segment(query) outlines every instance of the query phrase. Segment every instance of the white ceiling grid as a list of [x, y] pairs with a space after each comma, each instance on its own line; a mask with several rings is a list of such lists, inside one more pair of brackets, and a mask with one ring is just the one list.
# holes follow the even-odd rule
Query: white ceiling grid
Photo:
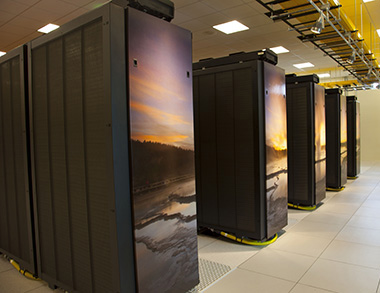
[[[264, 48], [280, 46], [287, 48], [291, 52], [279, 55], [279, 66], [290, 72], [298, 73], [304, 71], [291, 66], [295, 63], [312, 62], [317, 69], [337, 67], [335, 62], [328, 57], [324, 57], [322, 52], [315, 50], [311, 44], [303, 43], [296, 38], [297, 33], [289, 30], [283, 22], [274, 22], [264, 15], [265, 9], [254, 0], [172, 0], [175, 4], [176, 9], [173, 23], [193, 32], [193, 60], [196, 61], [203, 58], [224, 56], [234, 52], [259, 50]], [[100, 0], [0, 0], [0, 51], [8, 51], [41, 35], [36, 30], [48, 23], [53, 23], [61, 25], [87, 12], [97, 6], [108, 1]], [[226, 22], [231, 20], [237, 20], [250, 28], [249, 30], [228, 35], [211, 28], [214, 25]]]

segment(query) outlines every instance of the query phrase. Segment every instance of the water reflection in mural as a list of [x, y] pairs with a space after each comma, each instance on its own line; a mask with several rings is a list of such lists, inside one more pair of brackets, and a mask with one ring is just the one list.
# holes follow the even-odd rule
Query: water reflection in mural
[[132, 172], [137, 271], [139, 292], [180, 292], [185, 291], [196, 285], [198, 280], [194, 159], [193, 133], [192, 88], [191, 72], [192, 68], [191, 51], [191, 36], [189, 32], [180, 28], [138, 11], [129, 10], [130, 114]]
[[265, 101], [266, 148], [267, 196], [267, 237], [271, 236], [283, 228], [287, 223], [287, 149], [286, 104], [285, 93], [286, 95], [285, 78], [283, 70], [270, 64], [265, 63], [264, 71], [265, 77], [265, 88], [266, 92]]

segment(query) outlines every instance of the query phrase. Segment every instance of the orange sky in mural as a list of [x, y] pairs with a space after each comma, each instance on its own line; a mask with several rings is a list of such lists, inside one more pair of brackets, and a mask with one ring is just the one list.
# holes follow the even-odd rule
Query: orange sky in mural
[[270, 74], [271, 72], [269, 65], [266, 77], [269, 83], [269, 95], [266, 99], [265, 104], [266, 134], [266, 144], [271, 147], [278, 151], [286, 150], [287, 148], [286, 110], [285, 87], [283, 77], [279, 74]]
[[133, 101], [130, 102], [131, 109], [151, 117], [151, 119], [156, 120], [157, 124], [159, 122], [170, 125], [183, 124], [187, 125], [191, 124], [189, 122], [184, 120], [184, 118], [178, 115], [172, 114], [150, 106]]
[[[153, 29], [148, 25], [155, 25], [154, 18], [151, 23], [130, 23], [130, 30], [136, 32], [130, 35], [129, 46], [129, 79], [131, 126], [131, 137], [136, 140], [157, 142], [172, 145], [186, 149], [194, 149], [193, 131], [192, 81], [191, 39], [188, 33], [179, 28], [170, 29], [164, 24]], [[137, 61], [137, 66], [133, 61]]]

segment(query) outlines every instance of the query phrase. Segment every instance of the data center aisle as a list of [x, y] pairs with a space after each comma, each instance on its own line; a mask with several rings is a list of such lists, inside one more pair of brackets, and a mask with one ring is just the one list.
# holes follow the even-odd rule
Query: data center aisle
[[[267, 293], [275, 292], [308, 293], [338, 292], [347, 293], [380, 293], [380, 162], [362, 165], [362, 172], [357, 180], [349, 180], [344, 191], [336, 193], [328, 192], [326, 198], [318, 209], [312, 212], [307, 211], [289, 210], [289, 224], [276, 242], [266, 247], [253, 247], [234, 243], [221, 237], [217, 238], [202, 235], [198, 236], [199, 254], [203, 278], [203, 287], [198, 291], [208, 293], [254, 292]], [[50, 290], [45, 282], [29, 280], [22, 276], [4, 259], [0, 257], [0, 292], [13, 293], [34, 293], [63, 292], [59, 290]], [[220, 277], [213, 283], [213, 278]]]

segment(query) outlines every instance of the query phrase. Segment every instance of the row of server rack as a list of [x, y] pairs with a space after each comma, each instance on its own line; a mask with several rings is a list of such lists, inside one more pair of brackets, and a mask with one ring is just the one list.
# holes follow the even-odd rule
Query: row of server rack
[[143, 7], [135, 1], [113, 1], [70, 22], [56, 30], [10, 52], [0, 58], [0, 252], [17, 261], [21, 267], [44, 280], [53, 288], [60, 287], [71, 292], [187, 292], [199, 283], [198, 264], [197, 230], [204, 228], [231, 233], [237, 237], [264, 241], [270, 239], [286, 225], [288, 204], [311, 206], [318, 204], [325, 196], [326, 187], [341, 188], [348, 176], [355, 177], [360, 171], [359, 104], [355, 97], [344, 97], [339, 90], [323, 90], [315, 76], [300, 77], [288, 76], [277, 65], [277, 56], [269, 50], [235, 54], [222, 58], [202, 60], [192, 65], [191, 33], [170, 23], [173, 7], [166, 1], [157, 1], [163, 6]]

